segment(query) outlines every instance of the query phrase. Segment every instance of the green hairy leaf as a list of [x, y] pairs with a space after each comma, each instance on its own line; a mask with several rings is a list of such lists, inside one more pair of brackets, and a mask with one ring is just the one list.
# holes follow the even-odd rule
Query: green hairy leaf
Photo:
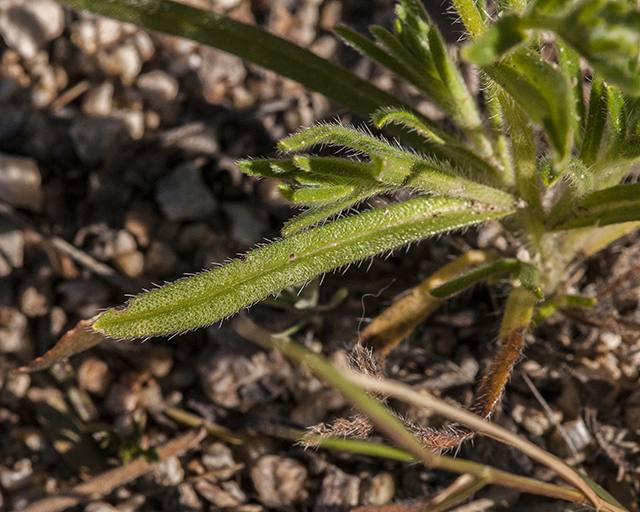
[[94, 329], [109, 336], [131, 338], [179, 332], [210, 324], [234, 313], [238, 310], [286, 287], [306, 281], [322, 273], [429, 236], [511, 214], [513, 210], [501, 210], [485, 205], [473, 205], [461, 200], [433, 197], [423, 197], [342, 219], [311, 230], [302, 232], [247, 253], [244, 257], [218, 268], [151, 291], [132, 299], [122, 309], [111, 309], [101, 314], [93, 325]]
[[535, 32], [553, 32], [589, 62], [604, 79], [610, 81], [629, 93], [636, 94], [640, 91], [640, 69], [638, 61], [640, 54], [640, 12], [634, 2], [599, 0], [587, 0], [580, 2], [533, 2], [528, 10], [522, 14], [512, 12], [504, 15], [488, 29], [486, 33], [465, 50], [465, 56], [480, 65], [488, 65], [506, 56], [527, 42]]
[[573, 100], [569, 83], [567, 78], [559, 69], [543, 59], [534, 51], [520, 51], [501, 63], [484, 66], [483, 70], [509, 93], [530, 118], [534, 122], [544, 126], [549, 142], [556, 152], [558, 160], [562, 160], [569, 154], [571, 139], [570, 120], [573, 110]]
[[586, 197], [579, 208], [574, 213], [574, 217], [560, 225], [556, 229], [565, 230], [591, 226], [602, 226], [627, 222], [640, 221], [640, 184], [621, 185], [595, 192]]

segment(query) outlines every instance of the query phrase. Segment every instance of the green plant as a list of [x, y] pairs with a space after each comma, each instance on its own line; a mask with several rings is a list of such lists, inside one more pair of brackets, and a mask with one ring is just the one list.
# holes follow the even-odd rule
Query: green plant
[[[482, 382], [473, 412], [485, 419], [491, 414], [523, 345], [523, 333], [553, 313], [570, 305], [590, 306], [593, 300], [566, 294], [564, 288], [570, 263], [593, 253], [640, 226], [640, 184], [626, 183], [625, 178], [640, 156], [640, 74], [640, 14], [635, 3], [609, 0], [557, 1], [544, 0], [497, 2], [496, 23], [491, 23], [480, 1], [453, 1], [472, 41], [461, 50], [461, 57], [479, 67], [482, 84], [482, 104], [473, 97], [438, 30], [417, 0], [400, 0], [393, 32], [371, 26], [374, 42], [344, 27], [335, 31], [350, 44], [406, 80], [440, 106], [455, 125], [454, 131], [443, 127], [398, 100], [292, 45], [223, 17], [163, 0], [151, 6], [123, 1], [102, 2], [67, 0], [67, 4], [212, 44], [275, 69], [349, 105], [361, 114], [371, 114], [374, 126], [394, 130], [411, 148], [355, 128], [330, 124], [311, 127], [278, 143], [283, 158], [243, 161], [238, 164], [248, 174], [279, 179], [282, 195], [307, 210], [284, 225], [283, 239], [257, 249], [221, 267], [139, 295], [120, 308], [107, 310], [88, 323], [94, 333], [121, 338], [138, 338], [180, 332], [216, 322], [284, 288], [310, 280], [321, 273], [436, 235], [497, 218], [517, 242], [518, 258], [485, 251], [469, 252], [431, 277], [368, 325], [360, 341], [384, 356], [444, 299], [487, 277], [511, 277], [512, 286], [499, 334], [502, 350]], [[449, 449], [476, 432], [466, 427], [448, 433], [427, 431], [405, 423], [426, 446]], [[354, 215], [338, 217], [371, 196], [403, 190], [413, 192], [413, 199]], [[32, 369], [100, 340], [79, 327]], [[348, 148], [352, 157], [320, 157], [306, 152], [319, 145]], [[590, 93], [586, 103], [580, 59], [590, 63]], [[265, 43], [266, 47], [252, 52], [243, 36]], [[322, 434], [343, 433], [334, 426], [326, 427]], [[372, 415], [378, 427], [388, 421]], [[355, 400], [364, 409], [362, 392]], [[368, 419], [364, 419], [366, 433], [372, 429]]]

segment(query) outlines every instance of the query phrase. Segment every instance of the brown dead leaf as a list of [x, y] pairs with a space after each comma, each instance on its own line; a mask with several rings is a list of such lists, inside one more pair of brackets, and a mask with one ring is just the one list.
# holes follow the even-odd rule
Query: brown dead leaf
[[20, 368], [16, 371], [30, 373], [46, 369], [61, 360], [92, 347], [104, 340], [105, 336], [90, 328], [95, 319], [95, 317], [87, 320], [82, 320], [72, 329], [65, 333], [59, 341], [47, 352], [42, 356], [35, 359], [27, 365]]

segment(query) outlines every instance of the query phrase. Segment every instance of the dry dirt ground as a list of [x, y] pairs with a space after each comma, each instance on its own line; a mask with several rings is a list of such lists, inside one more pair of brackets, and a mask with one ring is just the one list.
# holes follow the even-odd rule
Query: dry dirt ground
[[[356, 506], [418, 500], [448, 485], [455, 477], [420, 466], [324, 450], [305, 450], [286, 438], [287, 429], [306, 427], [349, 412], [342, 398], [305, 370], [240, 338], [233, 329], [233, 321], [166, 340], [103, 343], [49, 372], [15, 376], [9, 372], [48, 350], [68, 328], [142, 289], [227, 260], [266, 239], [274, 239], [292, 211], [278, 195], [275, 183], [244, 177], [233, 163], [241, 157], [272, 155], [278, 138], [321, 119], [362, 122], [317, 94], [219, 51], [63, 8], [49, 0], [0, 1], [0, 7], [0, 165], [0, 509], [18, 510], [75, 486], [184, 435], [196, 416], [224, 428], [130, 482], [71, 507], [94, 512], [243, 510], [346, 510]], [[640, 395], [639, 282], [626, 272], [637, 264], [640, 247], [631, 237], [576, 267], [572, 290], [602, 297], [595, 314], [553, 319], [531, 334], [495, 421], [587, 471], [629, 507], [635, 507], [639, 476]], [[344, 353], [367, 322], [402, 292], [469, 247], [510, 247], [495, 225], [482, 230], [422, 243], [366, 265], [326, 276], [320, 288], [313, 282], [300, 297], [284, 294], [276, 305], [255, 305], [248, 314], [256, 323], [275, 332], [298, 324], [297, 340], [328, 355]], [[481, 286], [442, 307], [389, 357], [389, 376], [468, 406], [479, 376], [492, 354], [505, 291], [499, 286]], [[413, 92], [339, 44], [328, 29], [341, 21], [364, 33], [370, 23], [388, 25], [393, 15], [392, 1], [343, 0], [192, 0], [197, 5], [230, 12], [236, 18], [257, 24], [339, 62], [412, 102]], [[555, 477], [516, 451], [481, 438], [463, 446], [458, 455], [552, 482]], [[466, 510], [560, 511], [570, 505], [490, 487], [479, 492]], [[441, 420], [427, 411], [407, 410], [421, 424], [438, 425]], [[597, 416], [595, 425], [582, 419], [587, 408]], [[291, 303], [305, 299], [306, 309], [291, 310]], [[336, 308], [330, 304], [344, 290], [348, 294]], [[571, 438], [575, 451], [570, 450], [562, 432]], [[109, 490], [103, 481], [94, 490]]]

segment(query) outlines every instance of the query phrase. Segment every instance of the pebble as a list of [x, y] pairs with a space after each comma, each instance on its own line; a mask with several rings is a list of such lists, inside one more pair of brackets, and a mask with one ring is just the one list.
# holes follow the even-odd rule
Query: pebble
[[307, 484], [307, 469], [296, 460], [289, 458], [284, 458], [274, 455], [265, 455], [259, 459], [251, 469], [250, 474], [252, 481], [261, 501], [269, 507], [280, 507], [287, 506], [303, 501], [308, 495], [306, 488]]
[[150, 72], [140, 75], [137, 79], [136, 84], [142, 93], [145, 99], [149, 104], [152, 109], [162, 111], [167, 108], [167, 104], [173, 101], [177, 98], [179, 90], [179, 83], [174, 77], [161, 70], [154, 70]]
[[194, 485], [195, 490], [205, 499], [216, 507], [223, 508], [230, 507], [234, 507], [242, 503], [235, 496], [216, 485], [206, 480], [199, 480]]
[[82, 163], [90, 167], [97, 166], [112, 152], [126, 140], [129, 130], [124, 119], [111, 115], [105, 116], [79, 116], [74, 119], [70, 128], [69, 133], [75, 152]]
[[177, 249], [180, 253], [186, 256], [194, 254], [196, 251], [209, 245], [216, 241], [216, 234], [203, 222], [196, 222], [185, 226], [181, 231], [178, 238]]
[[22, 374], [9, 375], [1, 391], [2, 395], [10, 394], [13, 401], [21, 399], [25, 397], [31, 384], [31, 377], [27, 374], [22, 373]]
[[41, 186], [41, 175], [37, 164], [35, 160], [31, 158], [6, 155], [0, 153], [0, 201], [6, 202], [12, 206], [24, 208], [32, 211], [39, 212], [42, 208], [43, 194]]
[[56, 285], [56, 292], [61, 295], [61, 299], [60, 304], [65, 311], [77, 312], [81, 317], [88, 318], [92, 316], [91, 312], [104, 307], [108, 302], [110, 295], [109, 287], [102, 281], [98, 279], [71, 279], [62, 281]]
[[217, 201], [209, 190], [202, 177], [200, 167], [196, 162], [186, 162], [173, 169], [170, 173], [159, 181], [156, 187], [155, 196], [161, 210], [168, 220], [197, 220], [204, 219], [212, 215], [217, 208]]
[[127, 253], [113, 259], [114, 266], [127, 276], [131, 278], [137, 278], [141, 276], [145, 268], [145, 256], [139, 251], [133, 251], [135, 252]]
[[95, 501], [90, 503], [84, 508], [84, 512], [121, 512], [117, 508], [106, 502], [102, 501]]
[[222, 489], [228, 493], [238, 501], [238, 502], [243, 503], [247, 501], [247, 496], [242, 490], [240, 486], [237, 481], [233, 480], [228, 480], [230, 481], [225, 481], [221, 483]]
[[144, 409], [157, 409], [161, 407], [163, 403], [163, 397], [161, 387], [155, 379], [149, 379], [142, 388], [138, 396], [138, 406]]
[[119, 77], [124, 86], [130, 86], [134, 84], [142, 68], [142, 59], [136, 47], [132, 45], [127, 44], [118, 46], [113, 49], [108, 49], [100, 48], [97, 53], [98, 62], [101, 68], [107, 75]]
[[25, 278], [22, 284], [19, 296], [20, 310], [27, 316], [32, 318], [47, 315], [50, 309], [53, 301], [52, 272], [50, 267], [40, 267], [37, 272], [31, 274]]
[[219, 135], [214, 127], [200, 122], [196, 122], [183, 125], [173, 129], [166, 130], [162, 136], [165, 148], [174, 148], [182, 150], [186, 158], [197, 156], [204, 156], [213, 157], [217, 155], [219, 151], [219, 146], [218, 141]]
[[64, 16], [62, 6], [53, 0], [4, 0], [0, 5], [0, 33], [3, 37], [6, 44], [17, 51], [24, 59], [31, 59], [51, 41], [61, 35], [64, 28]]
[[108, 228], [102, 224], [99, 225], [89, 226], [86, 230], [77, 232], [76, 240], [81, 241], [83, 246], [86, 240], [88, 240], [87, 249], [90, 254], [97, 259], [103, 261], [107, 261], [136, 251], [137, 245], [134, 236], [126, 230], [122, 229], [118, 230]]
[[563, 427], [566, 433], [573, 444], [573, 446], [578, 452], [588, 446], [592, 440], [592, 438], [582, 418], [578, 418], [577, 420], [570, 421], [563, 423]]
[[382, 472], [370, 478], [372, 479], [368, 483], [367, 481], [363, 494], [362, 504], [370, 506], [381, 506], [390, 503], [395, 493], [395, 483], [392, 475], [386, 472]]
[[43, 450], [46, 446], [46, 441], [41, 431], [36, 428], [31, 429], [26, 429], [23, 433], [22, 439], [25, 444], [31, 451], [35, 452], [39, 452]]
[[142, 506], [147, 502], [147, 497], [143, 494], [134, 494], [117, 504], [118, 512], [136, 512], [142, 509]]
[[102, 397], [106, 392], [111, 381], [112, 377], [107, 363], [102, 360], [95, 357], [89, 357], [78, 367], [77, 375], [79, 386], [83, 389]]
[[322, 482], [321, 490], [315, 502], [313, 511], [317, 512], [335, 509], [348, 508], [358, 505], [360, 486], [360, 479], [356, 476], [347, 474], [336, 467], [337, 466], [330, 465]]
[[10, 274], [12, 270], [23, 266], [24, 258], [24, 235], [22, 230], [14, 228], [13, 225], [0, 217], [0, 277], [4, 277]]
[[197, 69], [202, 86], [202, 94], [205, 100], [213, 104], [218, 104], [223, 103], [226, 99], [229, 92], [236, 86], [242, 85], [245, 79], [247, 72], [244, 64], [241, 59], [214, 48], [203, 46], [200, 49], [200, 55], [202, 60], [201, 64]]
[[521, 403], [518, 403], [513, 407], [511, 415], [515, 421], [523, 426], [530, 433], [538, 436], [542, 436], [556, 423], [560, 422], [562, 419], [562, 413], [558, 411], [554, 411], [553, 423], [552, 421], [545, 412], [535, 408], [527, 406]]
[[172, 505], [163, 506], [163, 510], [169, 511], [178, 510], [188, 512], [203, 510], [203, 505], [192, 485], [184, 482], [178, 485], [176, 489], [176, 493], [173, 498], [175, 501], [177, 506]]
[[133, 383], [130, 384], [119, 382], [112, 385], [109, 390], [105, 402], [105, 406], [109, 412], [116, 414], [129, 413], [135, 410], [138, 403], [139, 393], [139, 384]]
[[90, 116], [101, 116], [110, 114], [113, 108], [114, 87], [113, 83], [109, 81], [105, 81], [90, 89], [84, 94], [81, 109], [84, 114]]
[[11, 353], [19, 353], [28, 348], [28, 340], [27, 335], [28, 321], [26, 315], [13, 308], [3, 310], [0, 309], [0, 343], [0, 353], [8, 354]]
[[157, 221], [157, 214], [155, 211], [155, 207], [151, 201], [139, 201], [132, 204], [126, 215], [124, 222], [124, 228], [128, 231], [133, 234], [136, 239], [138, 247], [147, 248], [152, 241]]
[[147, 32], [142, 30], [135, 30], [135, 31], [132, 37], [132, 41], [139, 53], [143, 61], [146, 62], [150, 60], [154, 56], [155, 52], [155, 47], [153, 41]]
[[93, 20], [95, 27], [97, 44], [100, 46], [108, 46], [117, 43], [121, 38], [124, 30], [128, 25], [106, 17], [91, 15], [88, 16]]
[[153, 480], [159, 485], [165, 487], [176, 486], [183, 482], [185, 474], [179, 459], [175, 456], [172, 456], [154, 465], [152, 472], [151, 472]]
[[15, 463], [12, 469], [0, 467], [0, 484], [5, 491], [13, 491], [28, 484], [33, 472], [31, 460], [26, 458], [20, 460]]
[[169, 374], [173, 365], [173, 351], [171, 347], [158, 345], [154, 345], [147, 348], [144, 353], [143, 368], [156, 378], [163, 378]]
[[202, 457], [202, 463], [208, 470], [216, 470], [227, 467], [231, 467], [235, 465], [235, 461], [232, 452], [225, 444], [219, 443], [214, 443], [208, 447], [205, 453]]
[[266, 229], [265, 218], [256, 216], [255, 209], [244, 203], [228, 202], [223, 204], [223, 209], [230, 223], [230, 234], [233, 239], [243, 245], [250, 246], [262, 241]]
[[615, 350], [619, 347], [622, 342], [622, 337], [620, 334], [609, 331], [605, 331], [600, 334], [597, 349], [598, 353], [607, 353]]
[[164, 242], [159, 240], [154, 240], [150, 245], [144, 256], [144, 265], [145, 273], [152, 276], [173, 276], [175, 273], [180, 260], [179, 257], [171, 246]]

